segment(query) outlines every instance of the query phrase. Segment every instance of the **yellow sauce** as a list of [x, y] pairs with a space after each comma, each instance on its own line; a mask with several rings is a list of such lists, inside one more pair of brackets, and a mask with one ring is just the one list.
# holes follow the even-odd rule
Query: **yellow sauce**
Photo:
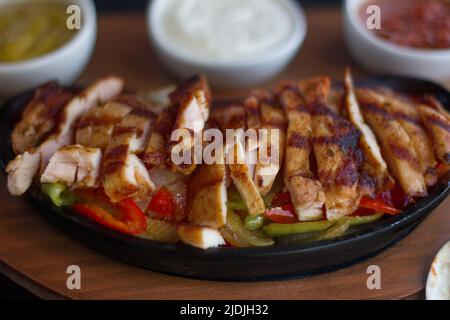
[[76, 30], [69, 30], [66, 25], [67, 14], [65, 5], [52, 3], [25, 3], [18, 5], [10, 5], [4, 7], [0, 7], [0, 62], [16, 62], [26, 60], [44, 55], [62, 46], [66, 43], [76, 34]]

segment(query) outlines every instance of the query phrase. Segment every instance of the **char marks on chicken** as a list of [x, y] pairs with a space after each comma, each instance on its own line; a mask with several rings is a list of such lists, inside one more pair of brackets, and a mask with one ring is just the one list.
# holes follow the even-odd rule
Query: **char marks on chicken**
[[96, 105], [108, 102], [118, 96], [122, 90], [123, 86], [123, 79], [113, 76], [109, 76], [98, 81], [70, 99], [60, 112], [58, 117], [58, 121], [51, 135], [46, 138], [44, 142], [33, 148], [29, 149], [22, 154], [20, 154], [8, 164], [6, 171], [8, 174], [8, 189], [14, 195], [20, 195], [26, 192], [31, 185], [34, 177], [39, 170], [39, 168], [42, 173], [47, 166], [49, 160], [55, 153], [60, 148], [74, 143], [75, 129], [75, 123], [81, 115], [95, 107]]
[[310, 112], [305, 103], [301, 94], [297, 83], [290, 83], [281, 88], [279, 95], [280, 102], [286, 112], [288, 121], [288, 126], [286, 144], [284, 170], [284, 179], [286, 187], [288, 190], [296, 213], [300, 221], [305, 221], [316, 220], [322, 217], [325, 197], [321, 183], [315, 179], [311, 164], [312, 148], [311, 143], [312, 121]]
[[405, 193], [411, 196], [425, 196], [427, 193], [425, 179], [411, 138], [395, 116], [391, 112], [383, 96], [373, 90], [367, 89], [357, 89], [356, 92], [358, 101], [362, 108], [364, 117], [374, 132], [380, 144], [383, 157], [384, 157], [392, 174], [400, 184]]
[[360, 134], [359, 130], [347, 120], [339, 116], [327, 106], [327, 100], [330, 88], [330, 78], [320, 77], [299, 82], [301, 91], [312, 114], [312, 132], [311, 139], [318, 170], [318, 177], [324, 190], [326, 212], [328, 220], [335, 220], [352, 213], [358, 208], [361, 197], [359, 186], [359, 167], [362, 161], [360, 150], [358, 146]]

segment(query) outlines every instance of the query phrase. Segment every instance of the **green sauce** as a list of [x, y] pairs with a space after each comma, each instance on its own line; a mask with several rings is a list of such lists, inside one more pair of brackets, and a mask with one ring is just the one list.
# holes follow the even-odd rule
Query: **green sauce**
[[67, 14], [65, 5], [54, 3], [41, 3], [23, 3], [19, 5], [10, 5], [4, 7], [0, 7], [0, 62], [15, 62], [22, 61], [41, 56], [61, 47], [71, 39], [76, 34], [76, 30], [69, 30], [66, 25]]

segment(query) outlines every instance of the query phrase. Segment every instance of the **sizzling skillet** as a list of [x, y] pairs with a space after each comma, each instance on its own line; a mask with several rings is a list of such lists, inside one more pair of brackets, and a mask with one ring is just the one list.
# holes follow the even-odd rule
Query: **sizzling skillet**
[[[156, 271], [190, 277], [213, 280], [263, 280], [305, 276], [329, 271], [358, 262], [376, 254], [407, 235], [413, 229], [440, 203], [445, 199], [450, 190], [449, 177], [443, 177], [435, 186], [429, 189], [429, 196], [421, 199], [406, 209], [399, 215], [385, 218], [355, 230], [346, 235], [336, 239], [297, 245], [277, 245], [272, 247], [239, 249], [227, 248], [200, 250], [181, 244], [167, 244], [120, 234], [76, 215], [67, 209], [58, 209], [46, 199], [42, 197], [37, 189], [30, 189], [27, 193], [27, 198], [38, 207], [45, 217], [61, 226], [64, 230], [85, 244], [102, 253], [134, 265]], [[370, 87], [382, 85], [400, 92], [414, 94], [429, 93], [434, 95], [446, 108], [450, 110], [450, 93], [437, 84], [427, 81], [408, 78], [390, 77], [378, 77], [357, 82], [357, 86], [366, 86]], [[0, 158], [3, 171], [14, 155], [11, 146], [11, 133], [16, 122], [32, 93], [28, 92], [15, 97], [5, 103], [0, 112], [0, 137], [4, 143], [0, 151]]]

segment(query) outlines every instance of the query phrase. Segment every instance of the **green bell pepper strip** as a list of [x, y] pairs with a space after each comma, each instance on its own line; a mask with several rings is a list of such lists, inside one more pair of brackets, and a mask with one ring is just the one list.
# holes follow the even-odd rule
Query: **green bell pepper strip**
[[63, 184], [57, 183], [52, 183], [50, 184], [42, 184], [41, 188], [44, 193], [47, 194], [55, 206], [59, 207], [66, 206], [70, 206], [75, 203], [76, 199], [73, 193], [68, 190]]
[[[349, 226], [357, 226], [370, 223], [375, 221], [381, 218], [384, 214], [376, 214], [368, 216], [363, 216], [347, 217], [343, 218], [339, 221], [332, 222], [332, 221], [303, 222], [291, 224], [278, 224], [272, 223], [262, 228], [268, 235], [272, 237], [276, 237], [299, 234], [311, 233], [320, 232], [332, 227], [341, 223], [348, 222]], [[317, 235], [312, 235], [312, 237], [319, 236]]]
[[278, 237], [277, 242], [280, 244], [300, 244], [314, 242], [324, 240], [332, 239], [341, 236], [346, 233], [350, 226], [350, 222], [348, 220], [342, 219], [329, 228], [322, 231], [316, 232], [300, 233], [283, 236]]
[[328, 229], [325, 230], [314, 236], [307, 240], [309, 241], [317, 241], [333, 239], [341, 236], [345, 234], [351, 225], [349, 220], [345, 219], [343, 219], [339, 221], [334, 225]]
[[385, 214], [379, 213], [375, 214], [366, 216], [363, 216], [347, 217], [343, 219], [350, 221], [350, 226], [356, 226], [370, 223], [376, 221], [382, 217]]
[[331, 227], [335, 223], [328, 221], [319, 221], [315, 222], [304, 222], [289, 224], [282, 224], [272, 223], [264, 227], [263, 226], [263, 231], [267, 234], [272, 237], [276, 237], [288, 235], [293, 234], [313, 232], [323, 231]]
[[247, 206], [243, 202], [241, 203], [228, 201], [227, 204], [227, 209], [233, 211], [239, 210], [240, 211], [248, 211]]
[[244, 224], [240, 217], [232, 211], [228, 211], [227, 218], [227, 224], [219, 229], [224, 239], [234, 247], [242, 247], [265, 246], [270, 246], [274, 244], [274, 241], [265, 234], [265, 233], [257, 231], [251, 231], [245, 228]]
[[265, 220], [265, 217], [262, 215], [258, 215], [254, 216], [250, 215], [247, 215], [245, 218], [244, 223], [245, 221], [245, 226], [248, 230], [252, 231], [260, 229], [264, 224]]

